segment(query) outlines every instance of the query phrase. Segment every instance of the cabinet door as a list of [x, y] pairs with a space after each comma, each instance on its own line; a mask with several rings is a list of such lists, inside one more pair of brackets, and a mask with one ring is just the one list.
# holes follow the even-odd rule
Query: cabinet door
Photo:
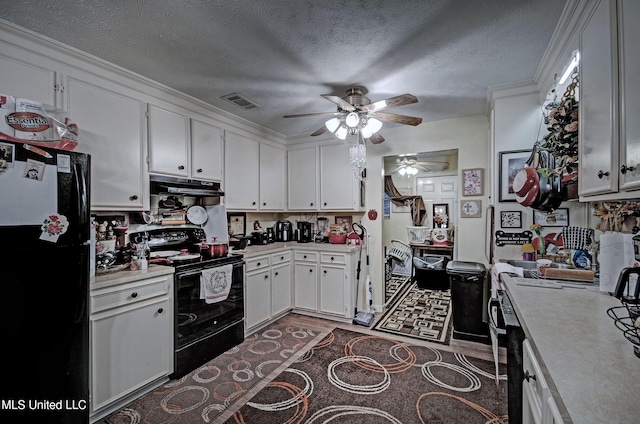
[[275, 267], [273, 267], [271, 273], [271, 298], [272, 316], [290, 310], [292, 306], [292, 290], [291, 267], [289, 263]]
[[267, 269], [264, 271], [246, 275], [246, 283], [245, 297], [246, 301], [245, 316], [245, 328], [250, 329], [270, 319], [271, 315], [271, 309], [270, 305], [271, 297], [271, 290], [270, 271]]
[[149, 171], [151, 172], [185, 177], [189, 175], [188, 162], [189, 151], [188, 147], [189, 133], [189, 119], [184, 115], [171, 111], [163, 109], [153, 105], [149, 105], [148, 111], [149, 121]]
[[349, 145], [344, 145], [329, 145], [320, 147], [320, 209], [331, 210], [342, 210], [346, 209], [351, 210], [356, 209], [359, 202], [356, 203], [354, 186], [355, 182], [351, 166], [349, 162]]
[[191, 174], [193, 178], [198, 179], [217, 181], [222, 181], [223, 175], [223, 138], [222, 129], [213, 125], [191, 119]]
[[615, 16], [612, 2], [605, 0], [599, 2], [580, 33], [580, 97], [579, 120], [580, 128], [579, 195], [584, 196], [609, 193], [618, 191], [618, 165], [617, 100], [618, 83], [617, 78], [617, 42]]
[[284, 210], [285, 206], [284, 202], [285, 184], [285, 154], [283, 150], [260, 142], [259, 153], [260, 157], [259, 172], [260, 198], [260, 210]]
[[315, 146], [309, 148], [290, 150], [287, 152], [288, 158], [288, 209], [293, 210], [317, 210], [317, 177], [318, 169], [317, 150]]
[[144, 303], [140, 306], [117, 309], [91, 317], [92, 345], [92, 389], [91, 394], [92, 410], [96, 411], [151, 382], [170, 374], [173, 370], [172, 325], [170, 299], [164, 298], [154, 302]]
[[640, 27], [636, 19], [640, 14], [640, 2], [633, 0], [620, 0], [618, 4], [619, 42], [619, 70], [620, 115], [621, 183], [621, 189], [629, 190], [640, 188], [640, 119], [640, 82], [637, 77], [640, 73], [640, 53], [638, 47], [640, 40]]
[[225, 177], [224, 181], [225, 203], [228, 209], [257, 210], [259, 198], [259, 143], [244, 136], [235, 133], [225, 132]]
[[343, 316], [347, 315], [345, 300], [345, 286], [347, 278], [344, 266], [333, 266], [321, 265], [320, 274], [320, 311]]
[[78, 151], [92, 155], [91, 172], [91, 210], [141, 210], [149, 208], [148, 179], [146, 164], [145, 119], [145, 106], [143, 102], [126, 96], [126, 88], [97, 79], [89, 83], [69, 77], [65, 92], [69, 115], [80, 127]]
[[300, 263], [296, 263], [294, 270], [294, 303], [296, 307], [317, 311], [317, 264]]
[[56, 73], [50, 69], [2, 56], [0, 56], [0, 93], [12, 96], [18, 98], [25, 98], [43, 103], [45, 106], [56, 106], [56, 92], [54, 89], [56, 81]]

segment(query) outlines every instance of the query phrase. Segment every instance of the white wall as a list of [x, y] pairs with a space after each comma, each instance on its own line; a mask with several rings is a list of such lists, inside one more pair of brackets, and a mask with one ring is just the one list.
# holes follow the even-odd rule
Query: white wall
[[[363, 223], [370, 235], [370, 275], [373, 287], [373, 301], [378, 307], [384, 303], [383, 287], [384, 283], [384, 253], [382, 232], [383, 224], [383, 157], [412, 152], [424, 152], [454, 149], [458, 149], [458, 169], [481, 167], [488, 172], [489, 144], [489, 120], [484, 114], [468, 117], [424, 123], [416, 127], [388, 127], [383, 129], [386, 141], [378, 145], [367, 144], [366, 210], [376, 209], [379, 217], [374, 221], [369, 221], [366, 213], [363, 218]], [[456, 231], [456, 244], [458, 244], [458, 260], [477, 262], [488, 264], [484, 251], [486, 214], [484, 210], [481, 218], [459, 219]], [[485, 196], [475, 198], [483, 200], [483, 207], [488, 204], [489, 185], [485, 183]]]

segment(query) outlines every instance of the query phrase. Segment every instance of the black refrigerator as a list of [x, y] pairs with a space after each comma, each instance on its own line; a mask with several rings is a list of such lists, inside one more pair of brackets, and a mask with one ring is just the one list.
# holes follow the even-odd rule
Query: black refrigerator
[[53, 149], [25, 143], [0, 140], [0, 278], [2, 290], [0, 297], [0, 334], [2, 338], [3, 363], [0, 373], [0, 422], [88, 423], [89, 419], [89, 318], [88, 314], [90, 250], [90, 155]]

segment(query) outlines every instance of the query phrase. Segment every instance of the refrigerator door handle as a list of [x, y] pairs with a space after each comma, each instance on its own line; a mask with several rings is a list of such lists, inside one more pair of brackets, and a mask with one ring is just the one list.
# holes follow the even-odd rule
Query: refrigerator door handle
[[89, 200], [87, 194], [87, 183], [82, 172], [82, 169], [76, 164], [74, 164], [74, 182], [76, 186], [77, 199], [77, 209], [79, 213], [80, 222], [81, 226], [88, 224], [86, 218], [88, 216], [88, 206]]

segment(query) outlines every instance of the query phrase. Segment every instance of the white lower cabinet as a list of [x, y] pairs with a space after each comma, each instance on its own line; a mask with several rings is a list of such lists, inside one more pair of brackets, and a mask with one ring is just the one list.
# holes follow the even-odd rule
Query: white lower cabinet
[[355, 272], [352, 259], [352, 254], [346, 253], [294, 251], [295, 265], [294, 275], [295, 279], [295, 307], [301, 309], [301, 313], [307, 311], [315, 315], [346, 321], [352, 319], [355, 302]]
[[173, 321], [172, 290], [173, 275], [155, 276], [91, 291], [91, 313], [90, 317], [91, 339], [91, 415], [96, 415], [103, 411], [110, 410], [129, 402], [142, 391], [167, 378], [173, 371]]
[[523, 411], [522, 424], [541, 424], [562, 423], [563, 421], [548, 385], [542, 373], [542, 370], [529, 342], [529, 340], [523, 340], [523, 369], [524, 373], [523, 390], [523, 398], [522, 407]]
[[245, 333], [262, 327], [281, 314], [290, 310], [292, 306], [291, 301], [292, 290], [291, 277], [291, 251], [281, 252], [247, 258], [245, 260], [245, 297], [246, 301], [245, 310]]

